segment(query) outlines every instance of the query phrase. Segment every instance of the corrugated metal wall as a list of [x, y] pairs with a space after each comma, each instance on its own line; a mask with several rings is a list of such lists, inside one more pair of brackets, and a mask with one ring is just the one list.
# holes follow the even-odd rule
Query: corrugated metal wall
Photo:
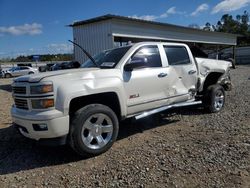
[[[236, 64], [250, 64], [250, 46], [245, 46], [247, 47], [238, 47], [235, 49], [236, 55], [235, 53], [236, 59]], [[224, 53], [224, 56], [228, 56], [228, 53], [230, 58], [231, 53], [232, 55], [233, 50], [232, 48], [228, 48], [221, 51], [222, 52]]]
[[[111, 30], [111, 20], [107, 20], [105, 21], [83, 25], [73, 27], [73, 35], [74, 41], [81, 45], [81, 46], [89, 52], [92, 56], [101, 51], [105, 49], [108, 49], [113, 48], [113, 38]], [[75, 61], [76, 60], [80, 62], [80, 63], [84, 62], [87, 58], [84, 54], [79, 48], [74, 46]]]

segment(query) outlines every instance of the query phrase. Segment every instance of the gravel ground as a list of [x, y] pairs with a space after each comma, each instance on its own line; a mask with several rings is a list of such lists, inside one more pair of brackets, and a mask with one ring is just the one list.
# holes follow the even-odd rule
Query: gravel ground
[[33, 142], [22, 137], [10, 126], [11, 122], [9, 111], [12, 102], [10, 89], [11, 80], [5, 79], [0, 80], [0, 178], [0, 187], [125, 187], [246, 187], [250, 187], [250, 66], [240, 66], [235, 70], [231, 70], [234, 89], [227, 93], [226, 106], [222, 112], [215, 114], [207, 114], [199, 107], [176, 109], [135, 122], [123, 122], [120, 128], [119, 139], [109, 151], [97, 157], [85, 159], [80, 158], [69, 147], [42, 147]]

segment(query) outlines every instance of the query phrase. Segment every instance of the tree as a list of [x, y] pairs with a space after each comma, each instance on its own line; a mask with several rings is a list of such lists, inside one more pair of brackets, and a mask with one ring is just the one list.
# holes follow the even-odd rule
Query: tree
[[[38, 61], [72, 61], [74, 59], [73, 54], [46, 54], [42, 55], [38, 55], [40, 56], [40, 60]], [[34, 61], [33, 56], [34, 55], [31, 55], [27, 56], [19, 56], [15, 58], [9, 59], [0, 59], [0, 63], [1, 61], [6, 62], [30, 62]]]
[[247, 11], [244, 11], [244, 13], [241, 17], [241, 20], [243, 25], [247, 25], [249, 21], [249, 15]]
[[210, 24], [209, 22], [206, 23], [204, 28], [202, 29], [209, 31], [213, 31], [229, 33], [241, 35], [243, 37], [240, 37], [239, 42], [240, 45], [249, 45], [250, 43], [250, 33], [249, 18], [249, 14], [247, 11], [243, 11], [245, 12], [241, 15], [236, 15], [235, 20], [232, 15], [226, 14], [222, 15], [221, 19], [219, 20], [215, 26]]
[[208, 21], [205, 25], [205, 28], [204, 26], [203, 30], [210, 31], [211, 31], [211, 25]]
[[238, 22], [241, 22], [242, 17], [240, 16], [242, 15], [236, 15], [236, 18]]
[[28, 62], [32, 61], [32, 58], [31, 60], [29, 56], [18, 56], [17, 58], [12, 61], [19, 62]]

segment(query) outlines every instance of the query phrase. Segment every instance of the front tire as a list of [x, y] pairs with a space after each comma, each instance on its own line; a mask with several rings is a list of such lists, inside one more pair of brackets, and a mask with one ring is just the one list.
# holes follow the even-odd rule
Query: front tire
[[217, 84], [216, 84], [208, 87], [205, 94], [203, 98], [203, 104], [206, 110], [211, 113], [215, 113], [221, 111], [224, 106], [225, 102], [225, 93], [224, 89], [221, 85]]
[[82, 156], [93, 156], [98, 155], [105, 152], [111, 148], [117, 137], [119, 129], [119, 125], [117, 117], [115, 113], [107, 106], [100, 104], [92, 104], [84, 107], [78, 110], [75, 114], [72, 119], [70, 134], [70, 145], [76, 152]]

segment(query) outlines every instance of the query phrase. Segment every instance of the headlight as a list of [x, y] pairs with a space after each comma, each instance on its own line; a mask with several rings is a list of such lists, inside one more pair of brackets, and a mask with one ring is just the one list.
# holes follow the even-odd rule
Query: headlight
[[42, 94], [46, 93], [53, 92], [53, 85], [51, 84], [47, 84], [45, 85], [31, 86], [30, 89], [31, 94]]
[[42, 109], [47, 108], [54, 107], [54, 99], [33, 99], [35, 100], [31, 100], [33, 110], [34, 109]]

